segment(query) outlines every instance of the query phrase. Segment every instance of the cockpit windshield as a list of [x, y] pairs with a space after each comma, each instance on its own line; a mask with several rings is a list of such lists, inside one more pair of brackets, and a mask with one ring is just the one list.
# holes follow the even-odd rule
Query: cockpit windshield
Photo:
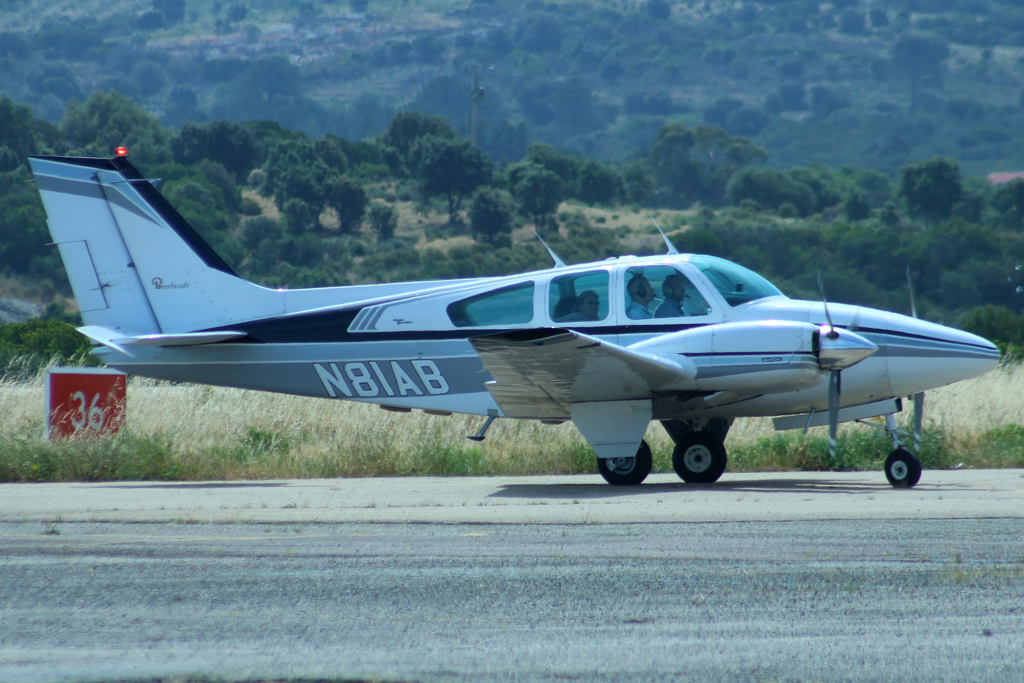
[[769, 282], [752, 271], [729, 261], [715, 257], [705, 256], [692, 256], [688, 261], [702, 272], [720, 293], [729, 305], [736, 306], [758, 299], [775, 296], [785, 296]]

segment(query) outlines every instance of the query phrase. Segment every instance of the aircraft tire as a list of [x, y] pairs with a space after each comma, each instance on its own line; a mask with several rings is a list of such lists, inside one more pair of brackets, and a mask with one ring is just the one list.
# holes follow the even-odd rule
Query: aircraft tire
[[653, 465], [652, 452], [647, 442], [643, 439], [634, 458], [616, 459], [598, 458], [598, 470], [607, 483], [617, 486], [631, 486], [638, 485], [644, 481], [650, 472]]
[[917, 457], [905, 448], [898, 448], [889, 455], [885, 462], [884, 469], [887, 480], [894, 488], [911, 488], [919, 482], [922, 470], [920, 463]]
[[703, 431], [697, 431], [681, 437], [673, 452], [673, 468], [681, 479], [688, 483], [712, 483], [718, 480], [726, 468], [727, 454], [723, 443], [710, 433]]

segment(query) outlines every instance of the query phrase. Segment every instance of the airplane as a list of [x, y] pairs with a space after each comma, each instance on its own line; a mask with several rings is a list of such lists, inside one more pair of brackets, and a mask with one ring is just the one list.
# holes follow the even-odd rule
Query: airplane
[[735, 417], [771, 416], [777, 430], [829, 425], [832, 456], [838, 423], [882, 417], [894, 448], [884, 464], [887, 481], [897, 488], [914, 487], [921, 475], [920, 459], [903, 444], [894, 414], [902, 410], [902, 397], [914, 396], [916, 437], [923, 414], [923, 392], [986, 373], [1001, 361], [997, 346], [973, 334], [904, 315], [856, 306], [790, 299], [767, 280], [739, 264], [711, 256], [678, 253], [666, 236], [667, 255], [622, 257], [567, 266], [556, 257], [553, 268], [509, 276], [300, 289], [270, 289], [241, 278], [194, 230], [118, 148], [113, 158], [34, 156], [29, 161], [47, 214], [50, 233], [61, 255], [84, 323], [78, 330], [99, 346], [92, 352], [110, 367], [144, 377], [377, 404], [385, 410], [486, 416], [478, 442], [496, 418], [530, 419], [553, 425], [571, 420], [596, 453], [599, 473], [611, 485], [636, 486], [650, 474], [653, 456], [644, 436], [651, 420], [659, 420], [675, 443], [672, 466], [685, 483], [717, 482], [728, 464], [724, 440]]

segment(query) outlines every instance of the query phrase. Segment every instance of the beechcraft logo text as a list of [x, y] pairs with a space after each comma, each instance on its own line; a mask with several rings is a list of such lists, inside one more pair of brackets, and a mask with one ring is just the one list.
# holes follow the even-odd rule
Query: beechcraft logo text
[[170, 283], [164, 284], [162, 278], [156, 277], [151, 280], [156, 290], [167, 289], [184, 289], [189, 287], [188, 282], [180, 283]]

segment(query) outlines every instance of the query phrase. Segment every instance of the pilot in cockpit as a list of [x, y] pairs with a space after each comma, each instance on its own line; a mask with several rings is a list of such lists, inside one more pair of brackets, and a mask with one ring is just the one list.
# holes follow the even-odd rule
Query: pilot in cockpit
[[626, 309], [626, 314], [629, 319], [649, 319], [653, 317], [647, 306], [654, 298], [654, 291], [652, 286], [645, 276], [641, 273], [633, 276], [631, 280], [627, 283], [626, 289], [630, 299]]
[[662, 289], [665, 298], [655, 311], [655, 318], [681, 317], [689, 314], [684, 307], [684, 300], [688, 297], [686, 280], [681, 274], [675, 273], [669, 275], [663, 280]]

